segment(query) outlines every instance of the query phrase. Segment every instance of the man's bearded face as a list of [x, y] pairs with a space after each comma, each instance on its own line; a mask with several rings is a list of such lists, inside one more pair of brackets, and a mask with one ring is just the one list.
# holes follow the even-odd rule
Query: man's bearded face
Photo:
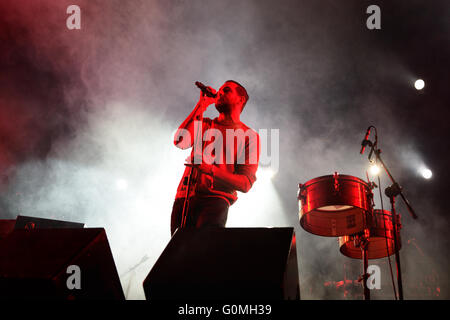
[[218, 98], [215, 105], [216, 108], [219, 113], [230, 113], [232, 110], [233, 106], [235, 106], [237, 102], [238, 102], [240, 97], [238, 96], [236, 91], [235, 88], [236, 85], [233, 83], [226, 83], [219, 89], [218, 94]]
[[221, 98], [220, 96], [215, 105], [216, 108], [219, 113], [228, 113], [231, 111], [231, 107], [229, 103], [225, 101], [226, 100], [222, 97]]

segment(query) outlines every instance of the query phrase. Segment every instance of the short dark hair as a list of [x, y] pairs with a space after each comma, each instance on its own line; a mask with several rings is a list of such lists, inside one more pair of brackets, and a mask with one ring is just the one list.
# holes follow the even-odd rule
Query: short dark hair
[[225, 82], [231, 82], [237, 85], [237, 86], [236, 90], [239, 95], [244, 97], [245, 99], [245, 100], [242, 106], [242, 110], [243, 110], [246, 104], [249, 99], [249, 96], [245, 88], [241, 84], [236, 81], [232, 80], [228, 80]]

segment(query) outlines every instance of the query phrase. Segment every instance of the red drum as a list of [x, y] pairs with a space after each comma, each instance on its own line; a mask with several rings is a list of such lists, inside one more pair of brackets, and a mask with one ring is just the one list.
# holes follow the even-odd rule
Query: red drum
[[341, 175], [336, 173], [333, 175], [329, 175], [316, 178], [309, 181], [304, 184], [300, 184], [298, 194], [300, 223], [303, 228], [310, 233], [322, 236], [342, 236], [357, 233], [365, 229], [366, 215], [371, 212], [372, 206], [372, 193], [368, 184], [359, 178], [347, 175]]
[[[391, 255], [395, 253], [394, 235], [393, 228], [392, 217], [390, 211], [374, 210], [368, 230], [366, 230], [366, 234], [368, 234], [368, 259], [380, 259]], [[341, 253], [348, 257], [358, 259], [362, 259], [361, 247], [355, 245], [355, 235], [346, 235], [348, 236], [339, 237], [339, 245]], [[400, 223], [400, 217], [398, 214], [397, 228], [397, 232], [398, 249], [400, 250], [401, 246], [400, 231], [401, 226]]]

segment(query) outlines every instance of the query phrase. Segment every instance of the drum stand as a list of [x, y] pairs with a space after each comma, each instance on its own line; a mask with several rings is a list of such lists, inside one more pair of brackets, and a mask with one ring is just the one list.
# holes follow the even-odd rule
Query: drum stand
[[401, 271], [400, 256], [399, 254], [397, 233], [398, 221], [398, 217], [395, 210], [395, 197], [401, 193], [401, 187], [396, 183], [393, 184], [385, 189], [385, 193], [390, 199], [393, 228], [394, 248], [396, 261], [397, 271], [398, 288], [399, 300], [403, 300], [402, 274]]
[[361, 249], [363, 264], [363, 273], [358, 280], [363, 282], [364, 294], [364, 300], [370, 300], [370, 291], [367, 285], [367, 280], [369, 276], [367, 272], [368, 266], [368, 252], [369, 238], [365, 231], [369, 229], [365, 229], [365, 230], [355, 235], [355, 240], [354, 238], [355, 246], [356, 247], [360, 247]]

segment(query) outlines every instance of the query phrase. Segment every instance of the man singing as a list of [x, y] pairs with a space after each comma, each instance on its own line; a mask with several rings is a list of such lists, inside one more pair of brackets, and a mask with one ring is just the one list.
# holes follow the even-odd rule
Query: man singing
[[[171, 235], [181, 226], [198, 228], [208, 226], [225, 227], [229, 208], [237, 199], [237, 191], [245, 193], [249, 191], [256, 179], [255, 175], [258, 167], [259, 157], [259, 135], [253, 130], [240, 121], [240, 115], [249, 98], [246, 89], [236, 81], [227, 80], [217, 92], [211, 87], [201, 91], [199, 100], [194, 109], [179, 127], [174, 138], [174, 144], [181, 149], [193, 148], [192, 152], [177, 190], [171, 217]], [[214, 103], [219, 115], [216, 119], [203, 118], [203, 114], [209, 106]], [[185, 218], [183, 222], [183, 207]]]

